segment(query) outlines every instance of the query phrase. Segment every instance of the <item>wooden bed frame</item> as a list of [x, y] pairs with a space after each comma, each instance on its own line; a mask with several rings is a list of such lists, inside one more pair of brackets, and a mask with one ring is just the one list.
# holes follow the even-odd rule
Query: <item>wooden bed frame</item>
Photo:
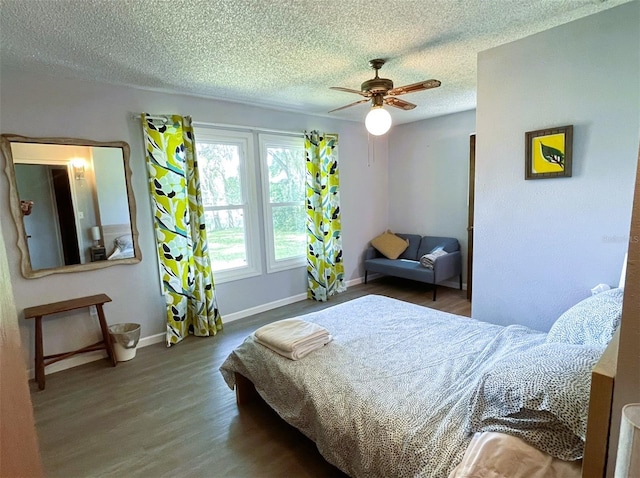
[[258, 393], [253, 383], [248, 379], [242, 375], [236, 372], [235, 375], [236, 384], [235, 388], [236, 398], [237, 405], [241, 406], [252, 402], [258, 399], [262, 401], [262, 397]]
[[614, 380], [616, 372], [620, 332], [620, 328], [618, 328], [612, 340], [593, 370], [590, 397], [587, 427], [587, 432], [582, 469], [582, 478], [603, 478], [606, 474], [607, 457], [609, 445], [609, 437], [612, 409]]

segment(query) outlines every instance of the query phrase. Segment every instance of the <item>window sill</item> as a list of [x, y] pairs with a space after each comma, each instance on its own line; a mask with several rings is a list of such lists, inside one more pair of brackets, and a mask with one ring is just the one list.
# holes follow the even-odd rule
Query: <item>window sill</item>
[[304, 267], [306, 267], [307, 263], [306, 257], [299, 257], [285, 260], [277, 261], [269, 261], [269, 264], [267, 266], [267, 273], [272, 273]]
[[213, 271], [213, 275], [215, 284], [219, 284], [226, 283], [249, 278], [262, 275], [262, 271], [255, 269], [243, 268], [238, 269], [234, 269], [221, 271]]

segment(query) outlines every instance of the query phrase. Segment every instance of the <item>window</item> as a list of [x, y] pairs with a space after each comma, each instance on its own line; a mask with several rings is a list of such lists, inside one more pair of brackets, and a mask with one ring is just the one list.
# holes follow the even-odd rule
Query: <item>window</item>
[[303, 138], [259, 134], [263, 191], [263, 203], [267, 257], [268, 272], [298, 267], [306, 264], [306, 223], [305, 200], [305, 178], [306, 170]]
[[[264, 223], [265, 259], [268, 273], [306, 265], [305, 156], [303, 138], [272, 134], [259, 134], [259, 158], [254, 149], [254, 133], [203, 127], [197, 127], [195, 133], [197, 154], [210, 257], [216, 281], [225, 282], [261, 274], [261, 246], [259, 225]], [[263, 221], [259, 221], [258, 212], [260, 208], [256, 185], [258, 178], [258, 159], [261, 163]]]
[[208, 241], [209, 252], [216, 281], [223, 282], [261, 274], [258, 234], [257, 201], [253, 155], [253, 137], [251, 133], [246, 133], [205, 128], [197, 128], [195, 133], [197, 154]]

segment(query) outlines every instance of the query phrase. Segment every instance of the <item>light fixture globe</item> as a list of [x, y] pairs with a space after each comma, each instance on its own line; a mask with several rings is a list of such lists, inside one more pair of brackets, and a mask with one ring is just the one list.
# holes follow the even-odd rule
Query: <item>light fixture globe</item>
[[382, 135], [388, 132], [391, 126], [392, 121], [391, 116], [388, 111], [381, 107], [376, 107], [374, 106], [365, 118], [365, 126], [369, 133], [376, 136]]

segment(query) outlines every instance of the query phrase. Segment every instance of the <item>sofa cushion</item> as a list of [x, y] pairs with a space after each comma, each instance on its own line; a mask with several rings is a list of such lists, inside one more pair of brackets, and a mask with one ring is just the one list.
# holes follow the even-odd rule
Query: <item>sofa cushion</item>
[[409, 241], [394, 234], [388, 230], [382, 234], [371, 240], [371, 245], [382, 254], [389, 259], [396, 259], [406, 250], [409, 245]]
[[436, 247], [442, 246], [444, 251], [448, 253], [454, 252], [460, 250], [458, 239], [447, 237], [425, 236], [421, 239], [417, 254], [418, 259], [424, 255], [432, 252]]
[[421, 239], [421, 236], [417, 234], [411, 234], [397, 233], [396, 235], [409, 241], [409, 245], [407, 248], [399, 257], [401, 259], [418, 260], [419, 258], [417, 255]]
[[365, 261], [365, 269], [369, 271], [402, 278], [428, 283], [434, 283], [434, 271], [421, 266], [418, 261], [404, 260], [391, 260], [384, 258], [376, 258]]

